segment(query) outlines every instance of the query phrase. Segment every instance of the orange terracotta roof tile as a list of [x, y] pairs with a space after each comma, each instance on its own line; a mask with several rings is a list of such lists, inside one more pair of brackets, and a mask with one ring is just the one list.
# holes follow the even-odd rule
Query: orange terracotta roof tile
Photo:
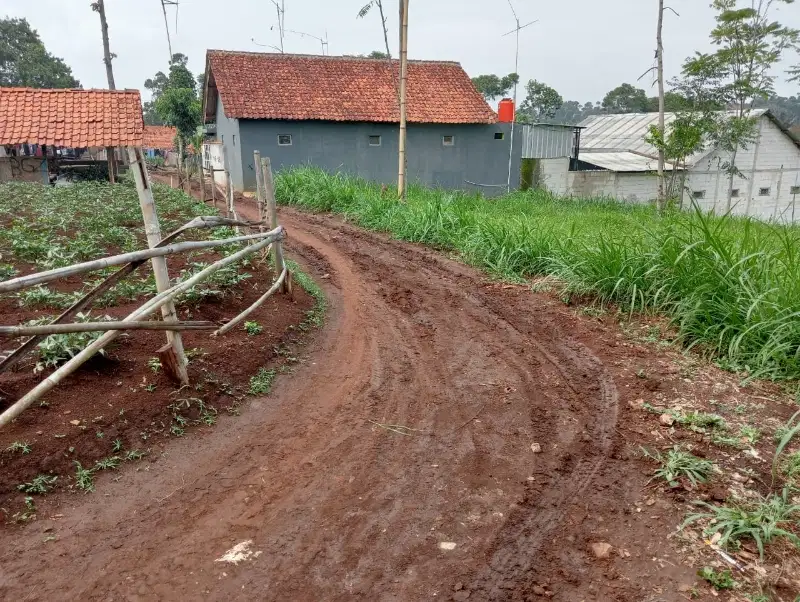
[[142, 146], [143, 136], [143, 123], [140, 93], [135, 90], [32, 89], [26, 88], [0, 88], [0, 144], [43, 144], [73, 148], [119, 146]]
[[143, 148], [167, 150], [174, 150], [174, 141], [177, 131], [175, 127], [163, 126], [154, 126], [144, 125], [144, 135]]
[[[399, 62], [382, 59], [220, 51], [211, 49], [207, 55], [207, 70], [212, 72], [227, 118], [321, 120], [375, 122], [399, 122], [399, 112], [395, 84], [398, 76]], [[497, 116], [474, 86], [460, 64], [453, 62], [409, 61], [408, 73], [407, 120], [416, 123], [496, 123]]]

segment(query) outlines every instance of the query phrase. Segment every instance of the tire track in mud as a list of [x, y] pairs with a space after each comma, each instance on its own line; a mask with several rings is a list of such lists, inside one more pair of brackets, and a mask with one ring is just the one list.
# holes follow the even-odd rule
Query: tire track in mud
[[[496, 301], [474, 289], [464, 294], [464, 299], [474, 307], [487, 310], [490, 316], [476, 312], [469, 317], [491, 328], [490, 320], [497, 320], [494, 326], [503, 330], [507, 341], [513, 343], [523, 340], [531, 344], [556, 372], [574, 395], [572, 402], [589, 414], [583, 439], [587, 443], [562, 455], [558, 463], [549, 467], [549, 473], [559, 475], [545, 488], [528, 486], [521, 504], [496, 534], [488, 550], [488, 561], [471, 575], [465, 573], [464, 578], [472, 582], [468, 589], [479, 599], [495, 600], [509, 598], [513, 592], [534, 581], [536, 557], [541, 547], [560, 526], [565, 507], [571, 505], [589, 487], [610, 453], [614, 439], [618, 408], [618, 394], [612, 378], [601, 362], [588, 348], [574, 340], [548, 341], [555, 351], [550, 352], [545, 344], [535, 337], [535, 329], [515, 326], [520, 317], [512, 315]], [[453, 264], [414, 247], [403, 245], [402, 259], [416, 263], [425, 260], [420, 272], [434, 278], [449, 279]], [[357, 236], [359, 244], [366, 240], [379, 247], [388, 244], [400, 247], [399, 243], [387, 243], [384, 238], [344, 226], [334, 226], [335, 232]], [[303, 216], [303, 221], [328, 226], [320, 231], [329, 231], [328, 218]], [[598, 392], [589, 400], [582, 394], [587, 381], [593, 377], [598, 381], [589, 387]], [[517, 361], [513, 366], [529, 375]], [[351, 258], [356, 251], [351, 247], [346, 251]], [[365, 262], [362, 268], [367, 271], [370, 262]], [[576, 450], [583, 456], [574, 460]]]
[[[127, 475], [121, 482], [103, 484], [106, 499], [85, 497], [59, 529], [59, 547], [42, 548], [39, 534], [29, 529], [1, 560], [6, 575], [0, 578], [0, 593], [9, 597], [31, 591], [61, 599], [388, 600], [446, 599], [460, 580], [473, 600], [505, 599], [527, 590], [532, 575], [549, 567], [536, 564], [537, 552], [556, 530], [569, 531], [559, 518], [591, 483], [612, 448], [618, 397], [609, 373], [591, 351], [558, 326], [562, 313], [531, 293], [510, 304], [502, 289], [471, 269], [428, 250], [357, 229], [335, 218], [281, 209], [281, 222], [288, 228], [288, 254], [299, 256], [324, 286], [332, 304], [329, 322], [303, 369], [278, 381], [274, 392], [199, 440], [171, 442], [169, 459], [148, 475]], [[261, 554], [256, 561], [227, 569], [225, 578], [212, 560], [241, 540], [252, 540]], [[376, 425], [400, 424], [415, 429], [406, 437]], [[81, 580], [70, 579], [77, 557], [84, 568]], [[254, 207], [243, 203], [240, 213], [253, 218]], [[124, 546], [115, 541], [119, 525], [124, 525]], [[438, 545], [445, 541], [457, 543], [455, 550], [443, 551]], [[530, 443], [540, 443], [543, 453], [533, 454]], [[33, 563], [47, 568], [39, 573], [26, 568]]]

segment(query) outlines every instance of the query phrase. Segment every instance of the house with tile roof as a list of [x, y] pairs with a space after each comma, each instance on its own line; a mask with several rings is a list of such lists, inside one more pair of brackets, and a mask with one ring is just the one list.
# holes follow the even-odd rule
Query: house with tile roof
[[17, 168], [16, 172], [30, 173], [33, 164], [42, 172], [42, 181], [49, 182], [48, 158], [56, 159], [62, 149], [96, 149], [104, 154], [106, 148], [142, 147], [144, 127], [140, 94], [137, 90], [106, 90], [7, 88], [0, 87], [0, 147], [4, 147], [4, 154], [14, 154], [35, 148], [34, 154], [24, 157], [7, 157], [0, 161], [0, 181], [19, 178], [12, 167], [6, 168], [6, 163], [28, 163], [28, 167]]
[[[397, 92], [399, 61], [354, 57], [280, 54], [208, 50], [203, 107], [205, 124], [226, 153], [235, 190], [254, 191], [256, 183], [253, 156], [255, 149], [270, 159], [275, 170], [311, 163], [331, 172], [354, 174], [373, 181], [389, 184], [397, 181], [399, 112]], [[407, 104], [409, 181], [455, 189], [480, 189], [486, 192], [505, 190], [508, 174], [510, 124], [501, 122], [457, 62], [409, 61]], [[513, 187], [518, 184], [521, 139], [517, 138], [513, 155]]]

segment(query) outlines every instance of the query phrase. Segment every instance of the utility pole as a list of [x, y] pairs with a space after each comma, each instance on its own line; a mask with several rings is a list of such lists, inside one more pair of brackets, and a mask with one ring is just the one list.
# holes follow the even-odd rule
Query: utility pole
[[665, 128], [665, 103], [663, 45], [662, 33], [663, 29], [664, 5], [664, 0], [659, 0], [659, 10], [657, 32], [657, 71], [659, 102], [658, 106], [659, 110], [658, 126], [661, 138], [658, 155], [658, 206], [659, 210], [663, 210], [666, 205], [665, 174], [665, 153], [664, 144], [666, 135]]
[[409, 0], [400, 0], [400, 107], [399, 156], [398, 187], [398, 197], [404, 200], [406, 193], [406, 159], [407, 125], [406, 121], [407, 113], [407, 105], [406, 101], [407, 91], [408, 47], [408, 22]]
[[[102, 38], [103, 43], [104, 57], [109, 90], [116, 90], [112, 62], [113, 57], [110, 51], [110, 46], [108, 28], [104, 5], [104, 0], [98, 0], [91, 4], [91, 9], [98, 13], [100, 17]], [[109, 180], [112, 184], [116, 182], [116, 164], [113, 147], [106, 147], [107, 160], [108, 164]]]

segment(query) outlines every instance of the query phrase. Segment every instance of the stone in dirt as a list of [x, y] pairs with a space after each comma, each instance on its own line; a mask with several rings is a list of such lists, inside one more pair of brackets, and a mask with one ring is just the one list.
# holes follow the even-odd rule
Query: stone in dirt
[[439, 548], [443, 550], [447, 550], [447, 551], [456, 549], [457, 544], [454, 542], [440, 542], [439, 544]]
[[541, 453], [542, 449], [540, 444], [538, 443], [533, 443], [532, 442], [531, 447], [532, 452], [536, 454]]
[[594, 555], [598, 559], [604, 559], [609, 558], [613, 546], [605, 542], [599, 542], [591, 544], [591, 549]]
[[675, 419], [671, 414], [665, 413], [660, 416], [660, 421], [662, 425], [669, 426], [671, 426], [675, 423]]
[[545, 594], [545, 590], [542, 586], [537, 585], [532, 588], [533, 593], [539, 596], [544, 596]]

